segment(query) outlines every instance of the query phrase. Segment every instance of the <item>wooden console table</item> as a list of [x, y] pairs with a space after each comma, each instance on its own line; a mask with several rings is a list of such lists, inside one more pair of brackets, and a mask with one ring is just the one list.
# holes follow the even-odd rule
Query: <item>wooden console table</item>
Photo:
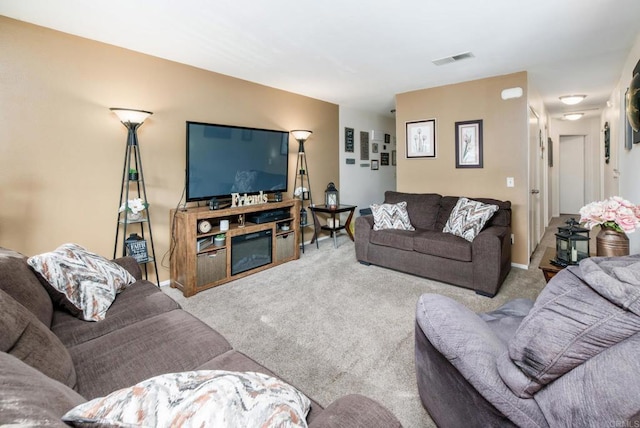
[[548, 247], [545, 251], [540, 262], [539, 267], [542, 271], [546, 282], [548, 283], [554, 276], [564, 268], [560, 266], [551, 263], [550, 260], [555, 259], [556, 255], [556, 249], [553, 247]]
[[[204, 207], [171, 210], [170, 217], [172, 246], [170, 256], [170, 273], [171, 287], [180, 289], [186, 298], [198, 292], [251, 274], [299, 258], [300, 208], [300, 200], [293, 199], [284, 201], [214, 210]], [[233, 261], [235, 256], [248, 260], [260, 260], [262, 263], [235, 271]], [[252, 223], [252, 217], [271, 211], [277, 211], [279, 215], [273, 218], [266, 218]], [[247, 240], [262, 241], [256, 248], [246, 247]], [[214, 237], [224, 235], [221, 245], [216, 245]], [[257, 254], [267, 257], [256, 258]]]
[[[354, 238], [350, 226], [354, 212], [357, 206], [351, 205], [343, 205], [341, 204], [334, 208], [324, 205], [318, 205], [309, 207], [313, 217], [314, 229], [314, 234], [310, 242], [312, 244], [315, 240], [317, 248], [319, 248], [317, 239], [321, 230], [329, 230], [334, 240], [334, 248], [337, 248], [337, 240], [336, 236], [338, 231], [344, 229], [346, 230], [351, 240], [354, 241]], [[326, 225], [321, 226], [318, 220], [317, 213], [329, 214], [332, 221], [333, 227]], [[344, 225], [335, 226], [336, 222], [336, 214], [345, 213], [349, 213], [348, 217]]]

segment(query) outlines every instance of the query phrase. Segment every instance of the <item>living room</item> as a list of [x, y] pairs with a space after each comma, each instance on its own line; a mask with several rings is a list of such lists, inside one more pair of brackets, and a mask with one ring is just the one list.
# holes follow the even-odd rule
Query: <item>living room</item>
[[[159, 265], [159, 281], [165, 283], [169, 280], [168, 256], [171, 244], [171, 221], [169, 212], [180, 203], [184, 187], [185, 121], [229, 124], [280, 130], [309, 129], [314, 131], [306, 147], [315, 200], [321, 202], [326, 184], [334, 181], [340, 189], [342, 201], [363, 207], [382, 200], [384, 190], [490, 197], [513, 202], [513, 265], [526, 269], [531, 257], [529, 219], [529, 105], [541, 116], [540, 127], [553, 144], [557, 155], [560, 135], [580, 134], [592, 137], [590, 159], [594, 165], [590, 201], [619, 193], [631, 201], [640, 201], [639, 150], [624, 150], [623, 117], [624, 95], [640, 53], [640, 34], [635, 33], [631, 45], [619, 46], [624, 52], [624, 65], [611, 71], [610, 106], [604, 106], [595, 114], [570, 124], [550, 114], [525, 69], [436, 87], [412, 87], [395, 94], [395, 116], [351, 110], [339, 104], [264, 85], [0, 16], [3, 79], [2, 86], [2, 142], [3, 200], [0, 227], [1, 245], [29, 255], [47, 252], [66, 242], [75, 242], [109, 258], [112, 254], [118, 196], [126, 132], [108, 107], [126, 107], [152, 110], [154, 114], [138, 129]], [[376, 194], [363, 183], [353, 184], [344, 170], [361, 166], [345, 164], [344, 127], [352, 127], [359, 131], [381, 129], [393, 135], [398, 156], [394, 179], [391, 164], [383, 181], [368, 168], [367, 173], [376, 178]], [[484, 169], [455, 170], [454, 131], [455, 121], [484, 119]], [[419, 162], [404, 157], [405, 122], [434, 117], [438, 118], [438, 158]], [[557, 169], [549, 168], [544, 178], [547, 191], [541, 211], [543, 227], [559, 214]], [[605, 121], [611, 123], [611, 163], [602, 162], [601, 128]], [[292, 194], [297, 144], [292, 138], [289, 155], [289, 189]], [[525, 96], [505, 101], [499, 96], [504, 89], [522, 87]], [[631, 234], [631, 253], [640, 253], [640, 238]], [[506, 176], [515, 179], [515, 188], [505, 186]], [[370, 196], [359, 199], [365, 188]]]

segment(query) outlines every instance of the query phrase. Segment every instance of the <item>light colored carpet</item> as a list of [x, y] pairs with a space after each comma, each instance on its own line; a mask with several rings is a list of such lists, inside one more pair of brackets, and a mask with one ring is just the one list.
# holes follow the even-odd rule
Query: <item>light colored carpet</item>
[[355, 258], [354, 244], [343, 234], [338, 237], [339, 248], [334, 248], [332, 239], [321, 240], [319, 250], [313, 245], [306, 246], [306, 252], [299, 259], [200, 293], [187, 299], [177, 290], [163, 286], [164, 291], [179, 302], [182, 307], [224, 335], [234, 347], [250, 356], [282, 377], [325, 406], [346, 393], [361, 393], [379, 401], [392, 411], [406, 428], [435, 426], [418, 398], [414, 365], [414, 311], [418, 297], [424, 293], [438, 293], [451, 297], [477, 312], [489, 311], [516, 297], [535, 298], [545, 284], [541, 271], [537, 267], [545, 246], [554, 246], [555, 220], [533, 257], [529, 270], [513, 268], [497, 296], [493, 299], [477, 295], [473, 291], [378, 267], [360, 265]]

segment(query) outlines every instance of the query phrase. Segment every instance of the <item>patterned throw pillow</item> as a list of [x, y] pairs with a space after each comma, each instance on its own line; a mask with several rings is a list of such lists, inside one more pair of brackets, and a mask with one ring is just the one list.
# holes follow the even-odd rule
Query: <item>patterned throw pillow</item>
[[125, 269], [117, 264], [89, 251], [78, 245], [69, 243], [58, 247], [55, 251], [30, 257], [27, 262], [34, 270], [42, 276], [53, 292], [62, 295], [64, 306], [69, 307], [73, 314], [87, 321], [98, 321], [104, 319], [107, 311], [115, 299], [116, 295], [126, 287], [135, 282], [135, 278]]
[[374, 217], [374, 224], [373, 229], [377, 231], [385, 229], [415, 230], [410, 221], [406, 207], [407, 205], [406, 201], [403, 201], [396, 204], [375, 204], [371, 205], [372, 212]]
[[462, 197], [458, 201], [452, 211], [448, 220], [443, 229], [443, 232], [452, 234], [463, 238], [470, 242], [478, 235], [486, 223], [494, 214], [500, 208], [496, 205], [485, 204], [481, 202], [472, 200]]
[[160, 375], [141, 382], [129, 388], [124, 388], [75, 407], [61, 418], [66, 422], [77, 422], [84, 426], [95, 424], [102, 426], [129, 426], [162, 427], [184, 426], [207, 427], [307, 427], [306, 416], [310, 407], [310, 400], [295, 388], [275, 378], [261, 373], [205, 370]]

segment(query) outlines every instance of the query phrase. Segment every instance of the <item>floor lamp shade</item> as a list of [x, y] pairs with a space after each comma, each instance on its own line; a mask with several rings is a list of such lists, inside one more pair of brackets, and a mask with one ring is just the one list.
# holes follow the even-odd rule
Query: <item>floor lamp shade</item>
[[142, 124], [146, 119], [148, 117], [154, 113], [147, 111], [143, 110], [120, 108], [110, 108], [111, 111], [115, 113], [123, 124]]

